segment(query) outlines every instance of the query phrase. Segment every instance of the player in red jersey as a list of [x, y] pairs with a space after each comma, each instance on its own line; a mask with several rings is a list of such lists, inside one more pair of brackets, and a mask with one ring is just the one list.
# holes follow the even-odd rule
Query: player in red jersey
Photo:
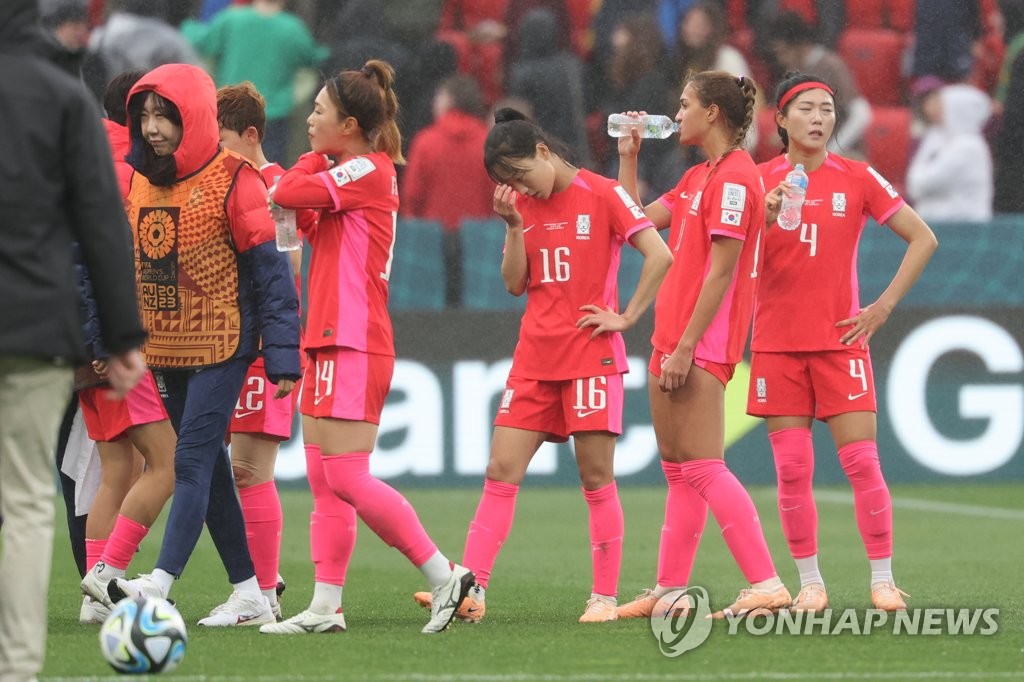
[[[96, 442], [101, 466], [101, 480], [87, 517], [85, 530], [86, 572], [80, 584], [84, 597], [79, 619], [81, 623], [103, 624], [113, 603], [107, 593], [107, 582], [123, 576], [137, 549], [173, 492], [174, 484], [174, 455], [176, 436], [157, 389], [152, 372], [147, 370], [142, 380], [122, 399], [114, 399], [108, 385], [93, 385], [80, 390], [78, 399], [89, 438]], [[129, 147], [127, 96], [132, 87], [144, 74], [140, 70], [120, 74], [111, 80], [104, 92], [104, 106], [107, 116], [103, 121], [112, 150], [122, 196], [126, 199], [133, 170], [123, 159]], [[101, 374], [105, 373], [108, 355], [94, 330], [87, 324], [87, 344], [94, 359], [93, 368]], [[88, 298], [91, 292], [85, 291], [83, 297]]]
[[398, 102], [393, 89], [394, 71], [388, 63], [371, 59], [362, 69], [345, 71], [328, 79], [316, 98], [313, 112], [307, 120], [312, 151], [303, 155], [278, 183], [272, 199], [285, 208], [321, 210], [308, 276], [309, 298], [305, 344], [309, 356], [300, 399], [309, 479], [315, 505], [311, 520], [311, 552], [315, 567], [314, 597], [308, 609], [282, 622], [261, 627], [261, 633], [282, 634], [343, 631], [342, 588], [355, 540], [357, 515], [384, 541], [399, 550], [424, 573], [433, 590], [434, 606], [424, 634], [445, 630], [473, 581], [472, 572], [447, 560], [428, 536], [411, 505], [395, 490], [369, 473], [369, 460], [394, 367], [393, 333], [386, 303], [399, 203], [395, 162], [402, 162], [400, 133], [396, 121]]
[[[708, 161], [688, 170], [675, 188], [644, 209], [656, 226], [670, 228], [668, 243], [676, 258], [657, 297], [649, 389], [652, 417], [668, 488], [656, 586], [618, 609], [620, 617], [649, 617], [661, 597], [687, 585], [709, 506], [722, 530], [723, 537], [750, 586], [728, 607], [715, 616], [742, 615], [754, 609], [777, 609], [790, 604], [791, 597], [777, 575], [751, 497], [724, 463], [724, 392], [746, 343], [763, 249], [764, 188], [756, 166], [741, 146], [753, 117], [755, 86], [750, 79], [712, 70], [691, 75], [683, 86], [677, 118], [680, 144], [700, 146]], [[637, 197], [636, 164], [641, 138], [636, 133], [619, 141], [620, 177], [624, 187]]]
[[[881, 471], [876, 442], [876, 393], [867, 343], [921, 274], [937, 245], [933, 232], [882, 176], [869, 166], [825, 151], [837, 123], [833, 88], [813, 77], [793, 72], [778, 85], [776, 122], [787, 151], [760, 166], [766, 186], [773, 188], [766, 198], [769, 228], [754, 317], [748, 414], [765, 417], [778, 476], [778, 504], [783, 530], [801, 576], [801, 589], [791, 608], [819, 612], [829, 604], [817, 559], [817, 515], [812, 490], [814, 459], [811, 430], [814, 418], [827, 422], [853, 490], [857, 522], [870, 561], [872, 601], [876, 609], [895, 610], [907, 607], [892, 578], [892, 501]], [[859, 302], [856, 264], [858, 243], [868, 217], [887, 226], [908, 243], [905, 258], [889, 286], [874, 303], [862, 308]], [[810, 179], [799, 228], [788, 232], [774, 223], [785, 190], [785, 176], [797, 162], [803, 164]]]
[[[485, 144], [485, 164], [491, 178], [499, 184], [494, 195], [494, 211], [506, 221], [507, 232], [501, 272], [509, 293], [528, 296], [507, 385], [498, 408], [483, 494], [467, 535], [464, 562], [476, 575], [476, 583], [458, 615], [463, 620], [479, 622], [485, 613], [484, 595], [496, 557], [512, 526], [517, 492], [531, 460], [544, 441], [564, 442], [572, 435], [584, 496], [589, 508], [593, 574], [592, 592], [579, 622], [603, 622], [617, 619], [616, 601], [623, 535], [623, 517], [613, 473], [614, 440], [622, 432], [623, 374], [628, 370], [621, 331], [630, 328], [650, 305], [673, 259], [645, 213], [618, 183], [566, 162], [567, 149], [515, 110], [500, 109]], [[629, 244], [644, 254], [644, 264], [634, 297], [622, 312], [618, 313], [617, 272], [622, 244]], [[416, 593], [420, 605], [430, 604], [428, 593]]]
[[[290, 439], [298, 391], [284, 398], [276, 398], [277, 388], [267, 377], [264, 361], [261, 354], [250, 366], [232, 416], [228, 433], [234, 477], [246, 526], [247, 539], [261, 591], [267, 596], [277, 617], [281, 616], [278, 597], [285, 587], [279, 573], [281, 534], [283, 526], [283, 515], [274, 476], [274, 467], [281, 441]], [[278, 164], [267, 160], [262, 147], [266, 126], [264, 98], [250, 82], [221, 87], [217, 94], [218, 119], [221, 147], [242, 155], [258, 169], [268, 187], [272, 188], [286, 170]], [[296, 215], [303, 232], [312, 232], [318, 216], [317, 211], [303, 210]], [[301, 249], [288, 252], [296, 284], [296, 292], [300, 291]]]

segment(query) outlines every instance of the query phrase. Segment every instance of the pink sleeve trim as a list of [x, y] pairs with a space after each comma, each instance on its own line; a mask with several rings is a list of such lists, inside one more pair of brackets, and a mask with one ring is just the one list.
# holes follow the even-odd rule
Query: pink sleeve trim
[[639, 224], [634, 227], [628, 231], [625, 236], [626, 241], [631, 243], [631, 239], [633, 235], [639, 232], [644, 229], [651, 228], [657, 229], [652, 222], [648, 220], [648, 221]]
[[880, 225], [884, 225], [891, 216], [906, 204], [905, 200], [901, 198], [899, 202], [898, 202], [885, 213], [876, 220]]
[[746, 233], [727, 230], [720, 228], [709, 230], [709, 234], [713, 236], [722, 236], [735, 239], [742, 241], [746, 240]]
[[338, 212], [341, 208], [341, 202], [335, 186], [328, 173], [323, 172], [317, 173], [317, 175], [325, 186], [331, 196], [333, 204], [332, 212]]

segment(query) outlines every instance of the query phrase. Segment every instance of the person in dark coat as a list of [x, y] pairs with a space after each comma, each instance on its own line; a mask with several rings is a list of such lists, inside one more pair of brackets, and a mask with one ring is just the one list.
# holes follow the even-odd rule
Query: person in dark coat
[[115, 391], [123, 395], [141, 378], [145, 366], [138, 348], [146, 336], [136, 306], [130, 235], [98, 111], [82, 84], [49, 61], [36, 0], [7, 0], [0, 4], [0, 199], [0, 321], [0, 475], [0, 513], [5, 519], [0, 555], [0, 679], [9, 682], [33, 681], [43, 665], [54, 512], [53, 455], [62, 413], [70, 397], [74, 364], [85, 360], [76, 273], [72, 261], [72, 242], [78, 242], [93, 283], [104, 344], [113, 353], [107, 377]]

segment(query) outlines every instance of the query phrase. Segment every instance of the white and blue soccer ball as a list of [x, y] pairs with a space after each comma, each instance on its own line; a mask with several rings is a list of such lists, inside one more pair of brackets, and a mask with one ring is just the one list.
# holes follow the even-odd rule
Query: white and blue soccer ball
[[101, 653], [117, 672], [129, 674], [147, 674], [171, 671], [176, 668], [184, 657], [187, 641], [186, 625], [177, 609], [167, 600], [154, 597], [125, 598], [117, 603], [103, 624], [99, 634]]

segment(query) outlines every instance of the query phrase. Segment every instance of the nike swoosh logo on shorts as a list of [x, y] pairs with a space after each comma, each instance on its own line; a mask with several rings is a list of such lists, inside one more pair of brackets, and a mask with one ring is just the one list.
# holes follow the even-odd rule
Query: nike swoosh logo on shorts
[[865, 391], [857, 394], [848, 394], [848, 400], [855, 400], [864, 396], [869, 392]]
[[602, 410], [591, 410], [589, 411], [577, 410], [577, 417], [581, 419], [601, 411]]
[[314, 398], [314, 405], [319, 405], [326, 396], [320, 396]]
[[257, 413], [259, 411], [249, 411], [245, 412], [234, 412], [234, 419], [242, 419], [246, 417]]

